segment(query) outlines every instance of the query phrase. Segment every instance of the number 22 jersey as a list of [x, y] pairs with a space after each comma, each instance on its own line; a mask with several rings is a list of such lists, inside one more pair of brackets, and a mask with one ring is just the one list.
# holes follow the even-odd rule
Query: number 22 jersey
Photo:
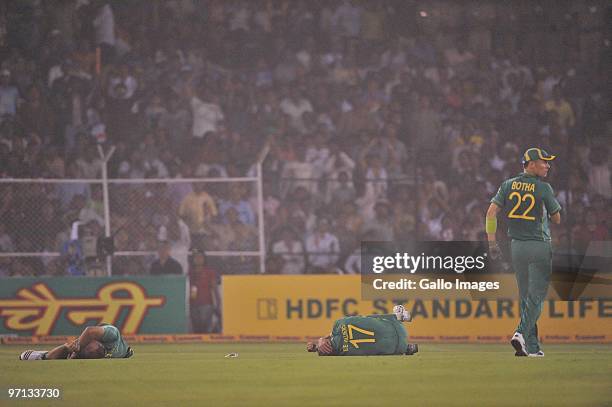
[[502, 183], [497, 193], [490, 201], [503, 209], [508, 223], [508, 235], [514, 240], [528, 240], [547, 241], [551, 240], [548, 218], [561, 210], [561, 206], [555, 198], [552, 187], [547, 183], [542, 181], [536, 176], [527, 173], [523, 173]]

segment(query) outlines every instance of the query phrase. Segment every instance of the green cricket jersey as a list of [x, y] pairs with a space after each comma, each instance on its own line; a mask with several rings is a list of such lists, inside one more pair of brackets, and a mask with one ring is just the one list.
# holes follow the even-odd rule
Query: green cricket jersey
[[365, 355], [382, 355], [405, 354], [407, 347], [407, 333], [402, 323], [398, 321], [394, 314], [388, 315], [364, 316], [352, 316], [343, 318], [336, 321], [333, 328], [331, 336], [331, 342], [334, 355], [346, 356]]
[[491, 201], [503, 209], [508, 221], [508, 235], [514, 240], [528, 240], [547, 241], [551, 240], [548, 218], [561, 210], [561, 206], [555, 198], [552, 187], [547, 183], [540, 180], [537, 176], [523, 173], [515, 177], [504, 181]]
[[101, 325], [104, 329], [104, 333], [100, 342], [101, 342], [105, 349], [107, 358], [121, 358], [130, 357], [128, 355], [131, 351], [125, 341], [121, 335], [119, 330], [115, 326], [108, 324], [103, 324]]

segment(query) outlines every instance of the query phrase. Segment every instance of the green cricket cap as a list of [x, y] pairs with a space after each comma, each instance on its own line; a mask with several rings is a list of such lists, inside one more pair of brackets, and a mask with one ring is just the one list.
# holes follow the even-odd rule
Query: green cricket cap
[[523, 156], [522, 161], [524, 163], [531, 161], [539, 160], [550, 161], [555, 160], [556, 156], [548, 154], [545, 150], [538, 148], [530, 148], [526, 150]]

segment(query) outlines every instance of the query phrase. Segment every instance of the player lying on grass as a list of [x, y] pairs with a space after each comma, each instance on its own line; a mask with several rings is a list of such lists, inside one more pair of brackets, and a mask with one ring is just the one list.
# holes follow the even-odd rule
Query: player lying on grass
[[407, 332], [402, 323], [411, 321], [411, 315], [401, 304], [393, 307], [393, 314], [362, 316], [351, 316], [340, 319], [335, 322], [330, 336], [318, 338], [317, 343], [307, 342], [307, 352], [317, 352], [321, 356], [352, 356], [375, 355], [398, 355], [402, 354], [411, 355], [418, 352], [418, 344], [409, 344]]
[[65, 359], [89, 359], [112, 358], [128, 358], [133, 355], [133, 351], [127, 344], [116, 327], [109, 324], [99, 324], [101, 325], [87, 327], [78, 338], [71, 342], [59, 346], [49, 351], [41, 351], [29, 350], [21, 353], [19, 360], [42, 360]]

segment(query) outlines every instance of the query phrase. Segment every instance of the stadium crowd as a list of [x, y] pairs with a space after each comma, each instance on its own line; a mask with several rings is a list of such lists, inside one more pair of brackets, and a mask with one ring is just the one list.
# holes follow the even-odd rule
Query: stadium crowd
[[[609, 139], [611, 135], [610, 96], [603, 85], [610, 82], [610, 46], [604, 26], [590, 26], [584, 15], [605, 13], [603, 3], [594, 11], [581, 4], [514, 14], [496, 2], [465, 3], [446, 26], [438, 10], [451, 5], [436, 1], [425, 11], [414, 2], [390, 1], [130, 1], [65, 0], [53, 2], [19, 0], [0, 3], [0, 177], [9, 178], [100, 179], [103, 165], [96, 146], [117, 147], [108, 164], [109, 178], [166, 179], [173, 182], [110, 184], [111, 221], [116, 251], [159, 251], [159, 255], [115, 257], [113, 274], [186, 273], [190, 266], [185, 251], [194, 246], [210, 251], [252, 251], [258, 248], [257, 202], [254, 183], [184, 182], [180, 179], [255, 176], [257, 155], [268, 150], [263, 167], [267, 273], [358, 273], [360, 240], [483, 240], [484, 212], [500, 181], [521, 170], [520, 157], [527, 147], [539, 146], [558, 156], [549, 179], [564, 209], [564, 224], [553, 232], [558, 250], [577, 251], [593, 240], [608, 240], [612, 225]], [[61, 257], [0, 257], [0, 276], [91, 274], [85, 264], [87, 246], [70, 239], [71, 223], [80, 220], [82, 237], [104, 234], [104, 203], [100, 182], [67, 183], [0, 183], [0, 252], [61, 252]], [[257, 273], [257, 256], [208, 258], [221, 273]], [[602, 34], [593, 45], [581, 40], [583, 32]], [[163, 266], [169, 254], [178, 264]]]

